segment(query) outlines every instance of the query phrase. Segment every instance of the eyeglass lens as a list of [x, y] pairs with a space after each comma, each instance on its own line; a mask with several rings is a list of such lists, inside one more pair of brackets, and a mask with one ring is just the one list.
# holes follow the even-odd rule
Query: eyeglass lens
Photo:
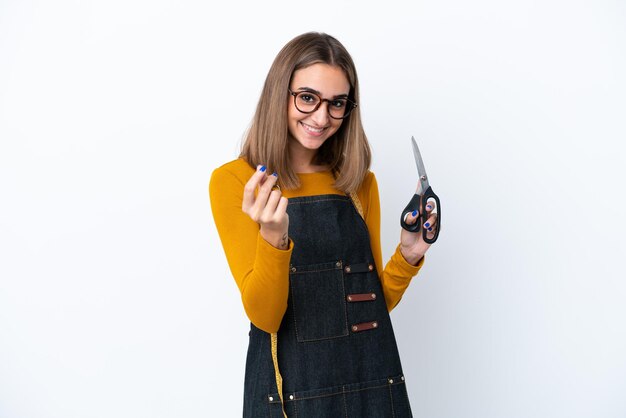
[[330, 116], [336, 119], [342, 119], [348, 116], [354, 106], [346, 99], [342, 98], [334, 99], [327, 99], [323, 100], [316, 94], [309, 92], [300, 92], [295, 95], [295, 105], [298, 110], [304, 113], [311, 113], [318, 109], [322, 101], [327, 101], [328, 105], [327, 109]]

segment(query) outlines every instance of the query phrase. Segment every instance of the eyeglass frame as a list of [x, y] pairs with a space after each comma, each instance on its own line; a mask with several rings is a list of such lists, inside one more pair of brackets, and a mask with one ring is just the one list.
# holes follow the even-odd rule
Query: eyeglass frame
[[[350, 116], [352, 111], [359, 105], [346, 97], [339, 99], [326, 99], [322, 98], [319, 94], [306, 90], [295, 92], [290, 89], [287, 90], [294, 99], [294, 105], [296, 109], [300, 112], [304, 114], [310, 114], [316, 112], [324, 101], [328, 103], [327, 110], [328, 115], [333, 119], [337, 120], [341, 120], [345, 119]], [[319, 98], [320, 100], [317, 104], [313, 110], [306, 112], [299, 109], [296, 103], [297, 95], [304, 93], [313, 95]], [[347, 114], [340, 118], [335, 117], [331, 115], [329, 105], [332, 100], [346, 100], [348, 106], [350, 106]]]

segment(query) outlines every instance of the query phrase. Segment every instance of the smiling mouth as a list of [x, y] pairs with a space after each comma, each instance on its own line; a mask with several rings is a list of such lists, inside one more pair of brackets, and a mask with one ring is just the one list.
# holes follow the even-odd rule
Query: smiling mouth
[[327, 128], [316, 128], [312, 126], [308, 125], [303, 122], [300, 122], [306, 132], [310, 133], [314, 135], [319, 135]]

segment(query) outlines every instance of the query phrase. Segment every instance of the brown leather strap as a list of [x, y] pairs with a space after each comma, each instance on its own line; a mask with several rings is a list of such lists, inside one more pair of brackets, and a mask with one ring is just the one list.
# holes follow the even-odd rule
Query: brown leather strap
[[376, 294], [372, 292], [373, 293], [353, 294], [349, 294], [346, 298], [348, 302], [361, 302], [372, 301], [376, 300], [377, 296]]
[[367, 322], [363, 323], [355, 324], [351, 326], [351, 330], [354, 332], [359, 332], [367, 330], [375, 329], [379, 326], [377, 321], [370, 321], [372, 322]]

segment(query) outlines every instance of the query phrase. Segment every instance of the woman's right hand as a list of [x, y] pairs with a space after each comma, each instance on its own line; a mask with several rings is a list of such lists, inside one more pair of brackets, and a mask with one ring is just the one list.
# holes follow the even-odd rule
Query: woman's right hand
[[[289, 218], [286, 211], [288, 202], [287, 198], [283, 197], [280, 189], [273, 189], [277, 182], [277, 174], [267, 175], [265, 166], [258, 166], [256, 171], [245, 185], [243, 196], [242, 209], [253, 220], [260, 225], [260, 234], [266, 241], [275, 247], [281, 249], [288, 249], [289, 242], [288, 237], [288, 232]], [[258, 187], [258, 192], [255, 197], [255, 192]]]

